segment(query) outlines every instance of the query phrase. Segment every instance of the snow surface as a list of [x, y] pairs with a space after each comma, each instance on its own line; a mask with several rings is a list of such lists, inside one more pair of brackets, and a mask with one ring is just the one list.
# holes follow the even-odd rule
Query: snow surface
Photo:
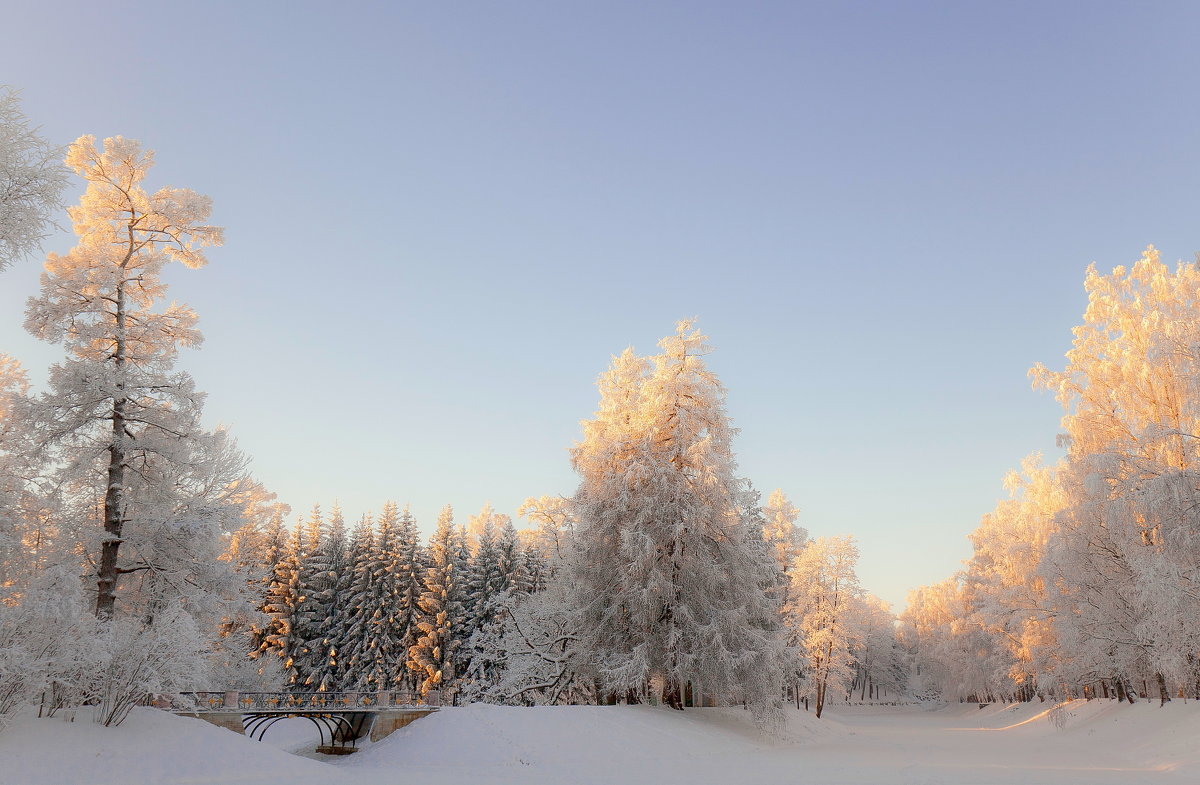
[[119, 728], [105, 729], [85, 721], [25, 719], [0, 735], [0, 785], [170, 785], [174, 783], [336, 785], [474, 785], [520, 783], [527, 785], [654, 783], [658, 785], [849, 784], [904, 785], [1084, 785], [1200, 782], [1200, 704], [1177, 701], [1162, 708], [1146, 701], [1132, 706], [1105, 701], [1075, 701], [1051, 715], [1052, 704], [955, 705], [934, 710], [921, 707], [831, 707], [822, 721], [793, 708], [787, 726], [773, 736], [755, 731], [746, 712], [733, 708], [677, 711], [647, 707], [553, 707], [530, 709], [478, 705], [444, 709], [351, 756], [318, 760], [297, 756], [202, 722], [141, 709]]

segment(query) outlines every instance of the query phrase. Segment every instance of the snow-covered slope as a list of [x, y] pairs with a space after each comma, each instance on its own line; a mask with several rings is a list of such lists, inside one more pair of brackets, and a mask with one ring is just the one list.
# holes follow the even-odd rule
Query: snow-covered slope
[[183, 718], [151, 709], [138, 709], [118, 728], [106, 728], [95, 724], [83, 713], [73, 724], [57, 718], [19, 720], [0, 735], [0, 785], [167, 785], [171, 783], [273, 785], [340, 785], [351, 782], [336, 769], [324, 763], [297, 756], [199, 720]]

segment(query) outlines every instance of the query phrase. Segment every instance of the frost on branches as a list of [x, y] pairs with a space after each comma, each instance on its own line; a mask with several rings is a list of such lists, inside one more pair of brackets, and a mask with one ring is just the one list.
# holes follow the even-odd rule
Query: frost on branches
[[[194, 312], [180, 304], [162, 305], [167, 291], [160, 274], [170, 260], [194, 268], [204, 265], [203, 247], [221, 243], [221, 230], [206, 224], [210, 200], [185, 189], [163, 188], [150, 195], [141, 188], [153, 159], [136, 141], [108, 138], [98, 150], [92, 137], [82, 137], [70, 147], [66, 161], [88, 184], [80, 205], [69, 210], [79, 243], [66, 255], [50, 254], [42, 280], [42, 293], [28, 302], [25, 325], [36, 337], [65, 346], [69, 357], [51, 368], [46, 392], [29, 396], [9, 366], [0, 416], [0, 462], [20, 465], [20, 482], [4, 479], [4, 530], [16, 534], [24, 546], [3, 572], [15, 576], [5, 600], [19, 617], [37, 619], [50, 575], [62, 591], [66, 573], [88, 582], [91, 592], [64, 592], [78, 605], [90, 594], [93, 622], [81, 607], [60, 611], [60, 647], [67, 653], [82, 645], [82, 669], [34, 669], [51, 704], [86, 701], [97, 705], [101, 722], [120, 722], [131, 704], [153, 691], [192, 685], [204, 677], [218, 624], [243, 614], [250, 587], [226, 554], [230, 534], [244, 523], [247, 498], [264, 493], [246, 473], [246, 462], [225, 430], [207, 431], [200, 426], [202, 398], [188, 375], [173, 368], [179, 347], [199, 344]], [[86, 670], [88, 679], [71, 675]]]
[[52, 214], [61, 207], [60, 196], [67, 182], [67, 170], [61, 165], [62, 149], [50, 144], [31, 128], [20, 110], [17, 94], [12, 88], [0, 86], [0, 272], [16, 260], [35, 252], [53, 225]]
[[776, 581], [776, 566], [745, 518], [743, 501], [749, 485], [737, 476], [722, 385], [701, 359], [709, 350], [703, 337], [688, 320], [659, 344], [663, 353], [649, 360], [624, 351], [600, 379], [601, 402], [594, 419], [584, 423], [584, 440], [572, 450], [573, 464], [582, 477], [575, 501], [575, 548], [567, 573], [573, 604], [578, 609], [580, 644], [597, 670], [602, 689], [609, 694], [643, 700], [651, 696], [680, 709], [689, 691], [723, 700], [744, 700], [764, 712], [779, 704], [781, 638], [777, 605], [768, 594]]
[[985, 518], [972, 537], [976, 552], [964, 572], [915, 594], [904, 622], [907, 642], [924, 671], [939, 675], [932, 689], [949, 695], [1000, 696], [1112, 697], [1132, 701], [1139, 695], [1165, 701], [1177, 694], [1200, 696], [1200, 635], [1194, 622], [1200, 611], [1200, 536], [1195, 517], [1200, 500], [1200, 269], [1192, 262], [1170, 269], [1151, 246], [1132, 267], [1118, 267], [1106, 276], [1090, 266], [1085, 282], [1089, 303], [1062, 372], [1037, 365], [1031, 372], [1035, 385], [1053, 391], [1064, 408], [1062, 443], [1067, 455], [1058, 465], [1046, 467], [1035, 456], [1008, 483], [1013, 496]]

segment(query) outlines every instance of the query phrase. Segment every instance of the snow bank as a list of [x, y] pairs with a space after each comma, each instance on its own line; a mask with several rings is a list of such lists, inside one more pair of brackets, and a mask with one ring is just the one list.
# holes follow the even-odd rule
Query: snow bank
[[0, 735], [0, 782], [4, 785], [158, 785], [210, 783], [260, 785], [342, 785], [348, 781], [333, 766], [296, 756], [200, 720], [184, 718], [151, 709], [138, 709], [119, 727], [107, 728], [94, 724], [84, 715], [71, 724], [58, 718], [18, 720]]

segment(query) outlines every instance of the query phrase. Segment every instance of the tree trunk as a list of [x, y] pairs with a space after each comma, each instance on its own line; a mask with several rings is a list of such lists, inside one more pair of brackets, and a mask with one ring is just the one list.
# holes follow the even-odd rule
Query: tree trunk
[[113, 358], [117, 374], [116, 390], [111, 417], [111, 441], [108, 447], [110, 457], [107, 475], [108, 482], [104, 498], [104, 527], [105, 533], [97, 576], [98, 591], [95, 609], [96, 617], [103, 619], [113, 618], [118, 572], [117, 562], [124, 519], [124, 492], [126, 484], [126, 455], [124, 446], [126, 423], [123, 371], [126, 359], [125, 329], [126, 319], [124, 284], [119, 282], [116, 293], [116, 338]]
[[668, 678], [663, 693], [663, 702], [671, 708], [678, 710], [683, 710], [681, 691], [678, 682], [672, 678]]
[[1156, 679], [1159, 690], [1160, 702], [1160, 707], [1171, 700], [1165, 681], [1164, 675], [1160, 672], [1156, 672]]

